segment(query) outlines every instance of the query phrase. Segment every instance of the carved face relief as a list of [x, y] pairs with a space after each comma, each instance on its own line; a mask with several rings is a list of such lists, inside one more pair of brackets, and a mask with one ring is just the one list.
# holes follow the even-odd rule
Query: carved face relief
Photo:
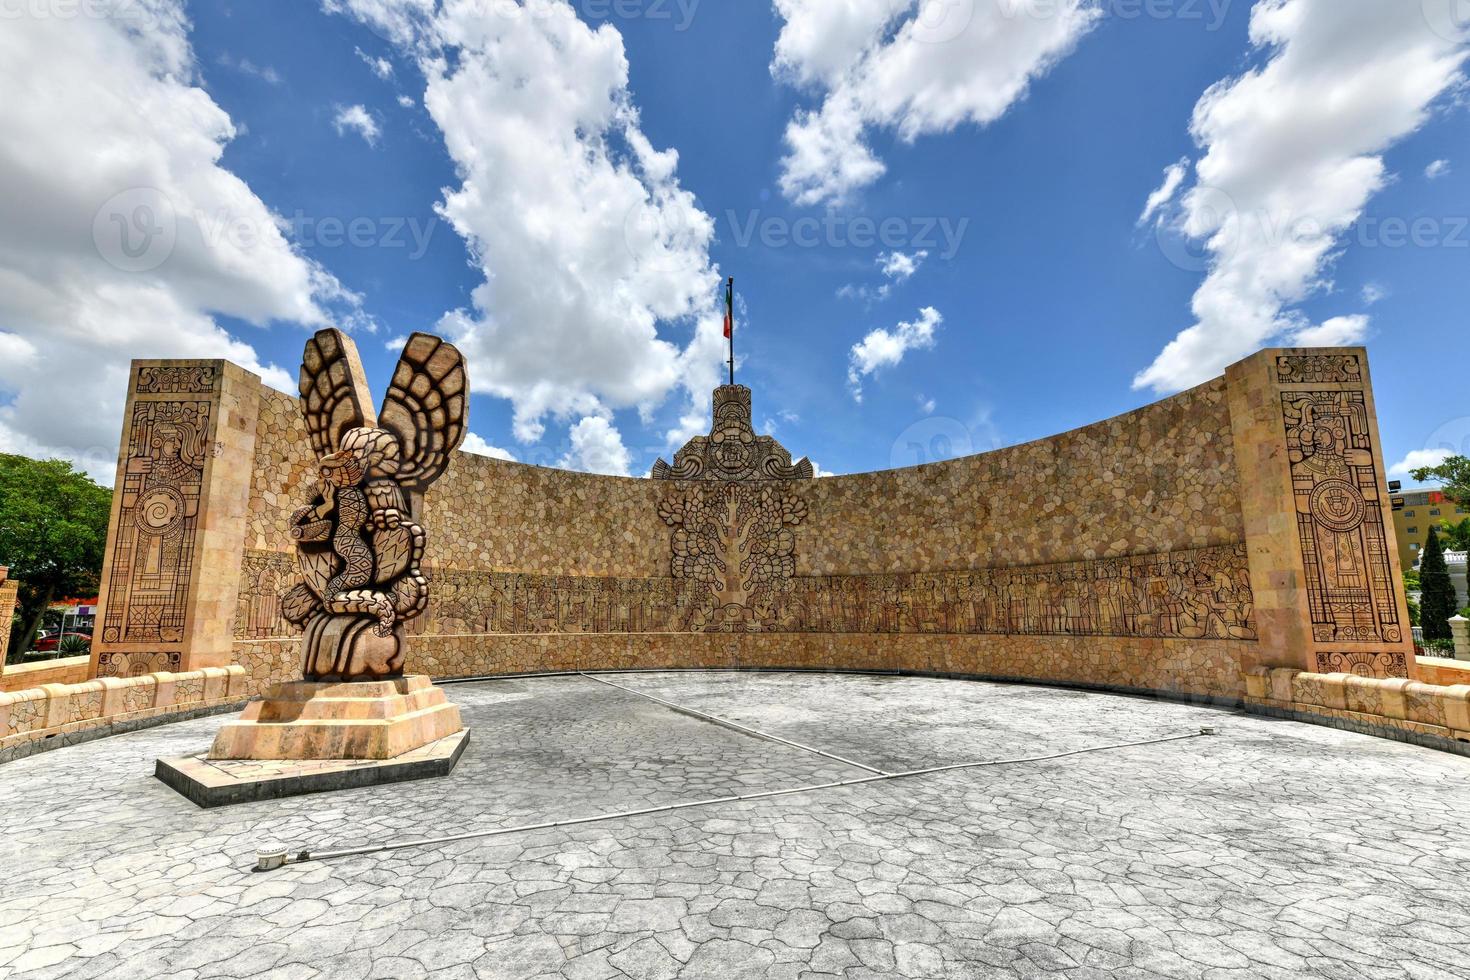
[[720, 420], [710, 438], [713, 454], [718, 468], [727, 473], [739, 473], [750, 467], [753, 460], [754, 434], [740, 417], [728, 415]]

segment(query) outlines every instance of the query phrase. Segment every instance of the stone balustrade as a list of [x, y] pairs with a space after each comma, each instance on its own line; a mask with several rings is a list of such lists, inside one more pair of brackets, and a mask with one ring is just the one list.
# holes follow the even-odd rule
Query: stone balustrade
[[1446, 686], [1407, 680], [1364, 677], [1353, 674], [1316, 674], [1291, 669], [1257, 667], [1243, 673], [1247, 708], [1265, 709], [1264, 713], [1276, 714], [1394, 738], [1470, 754], [1470, 682]]
[[78, 683], [91, 679], [90, 656], [85, 654], [80, 656], [35, 662], [8, 665], [0, 673], [0, 692], [11, 692], [37, 688], [50, 684], [69, 684]]
[[1455, 647], [1455, 659], [1465, 661], [1470, 661], [1470, 620], [1463, 616], [1454, 616], [1450, 621]]
[[36, 688], [0, 694], [0, 762], [25, 755], [56, 742], [67, 744], [141, 727], [164, 720], [177, 720], [236, 705], [247, 698], [245, 670], [233, 665], [179, 673], [162, 672], [126, 678], [104, 678], [71, 684], [47, 684]]

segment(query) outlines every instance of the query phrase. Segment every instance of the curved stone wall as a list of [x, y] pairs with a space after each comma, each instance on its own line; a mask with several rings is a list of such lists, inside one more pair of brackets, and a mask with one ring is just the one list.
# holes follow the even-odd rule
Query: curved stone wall
[[[581, 669], [660, 667], [761, 667], [904, 670], [1036, 680], [1229, 699], [1242, 692], [1241, 670], [1255, 665], [1255, 624], [1227, 385], [1222, 378], [1135, 412], [1031, 444], [911, 469], [820, 479], [723, 484], [598, 477], [461, 454], [425, 503], [435, 601], [413, 646], [410, 669], [443, 677]], [[237, 657], [260, 683], [296, 672], [295, 650], [274, 602], [294, 575], [285, 526], [308, 481], [312, 460], [302, 455], [293, 400], [264, 394], [241, 604], [236, 619]]]
[[[1410, 678], [1413, 664], [1396, 553], [1387, 543], [1388, 508], [1364, 350], [1263, 351], [1199, 387], [1125, 415], [1030, 444], [918, 468], [813, 480], [808, 463], [750, 430], [750, 390], [735, 385], [717, 389], [711, 435], [694, 439], [650, 479], [614, 479], [461, 455], [424, 501], [431, 610], [413, 624], [409, 668], [441, 677], [608, 667], [753, 667], [908, 670], [1109, 687], [1224, 700], [1243, 700], [1246, 675], [1258, 667]], [[281, 617], [280, 597], [298, 580], [288, 518], [312, 492], [316, 470], [296, 401], [225, 361], [136, 363], [130, 387], [93, 671], [102, 677], [242, 664], [255, 688], [298, 673], [296, 641]]]

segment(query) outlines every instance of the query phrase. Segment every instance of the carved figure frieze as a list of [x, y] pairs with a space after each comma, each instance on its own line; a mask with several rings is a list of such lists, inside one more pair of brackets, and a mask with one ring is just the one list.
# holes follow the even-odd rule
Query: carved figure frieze
[[262, 639], [290, 635], [292, 629], [283, 616], [282, 596], [300, 582], [297, 556], [280, 552], [246, 551], [242, 560], [240, 587], [235, 623], [235, 636], [237, 640]]
[[[798, 576], [787, 573], [783, 535], [769, 533], [775, 523], [775, 495], [768, 499], [764, 539], [735, 562], [716, 508], [669, 506], [677, 530], [715, 520], [714, 533], [692, 535], [679, 576], [641, 579], [535, 575], [432, 568], [428, 573], [435, 591], [433, 632], [511, 634], [767, 631], [822, 633], [880, 633], [1064, 635], [1192, 639], [1255, 640], [1258, 631], [1244, 545], [1054, 565], [947, 572], [835, 576]], [[728, 611], [729, 569], [746, 566], [745, 600], [735, 612]], [[719, 561], [703, 561], [698, 555], [712, 548]], [[729, 504], [724, 493], [710, 493], [710, 502]]]
[[401, 674], [405, 656], [403, 624], [420, 616], [428, 604], [429, 585], [420, 568], [426, 537], [420, 523], [423, 493], [442, 475], [464, 435], [469, 393], [462, 356], [453, 346], [426, 334], [415, 334], [407, 341], [380, 412], [373, 414], [360, 361], [352, 341], [337, 330], [323, 330], [307, 343], [300, 375], [301, 407], [314, 451], [319, 456], [317, 493], [291, 517], [291, 534], [297, 546], [301, 583], [282, 596], [280, 610], [286, 621], [303, 629], [303, 671], [307, 681], [379, 679]]
[[1292, 391], [1281, 394], [1305, 580], [1314, 639], [1319, 643], [1344, 644], [1400, 643], [1404, 636], [1398, 613], [1397, 583], [1393, 581], [1365, 394], [1360, 391]]
[[1309, 355], [1284, 355], [1277, 357], [1277, 380], [1283, 384], [1317, 384], [1330, 383], [1355, 384], [1363, 382], [1361, 358], [1355, 354], [1313, 354]]
[[805, 457], [793, 465], [790, 453], [772, 437], [755, 433], [752, 423], [751, 390], [742, 384], [716, 387], [713, 397], [713, 424], [709, 436], [697, 436], [676, 453], [673, 466], [659, 458], [653, 469], [652, 477], [657, 480], [746, 482], [753, 481], [810, 479], [815, 474], [812, 465]]

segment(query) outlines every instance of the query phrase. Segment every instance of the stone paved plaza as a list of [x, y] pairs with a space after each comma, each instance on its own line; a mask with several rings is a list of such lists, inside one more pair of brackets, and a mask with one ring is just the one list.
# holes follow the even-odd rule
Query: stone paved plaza
[[580, 676], [451, 685], [474, 737], [457, 770], [448, 779], [201, 811], [151, 777], [154, 758], [202, 751], [222, 719], [205, 718], [46, 753], [0, 767], [0, 977], [658, 977], [965, 977], [1470, 978], [1470, 759], [1335, 730], [1147, 699], [1025, 686], [847, 675], [668, 673], [613, 676], [614, 682], [887, 771], [1033, 756], [1220, 728], [1220, 735], [784, 796], [252, 872], [255, 848], [266, 840], [316, 850], [394, 842], [863, 777], [865, 770], [692, 717]]

